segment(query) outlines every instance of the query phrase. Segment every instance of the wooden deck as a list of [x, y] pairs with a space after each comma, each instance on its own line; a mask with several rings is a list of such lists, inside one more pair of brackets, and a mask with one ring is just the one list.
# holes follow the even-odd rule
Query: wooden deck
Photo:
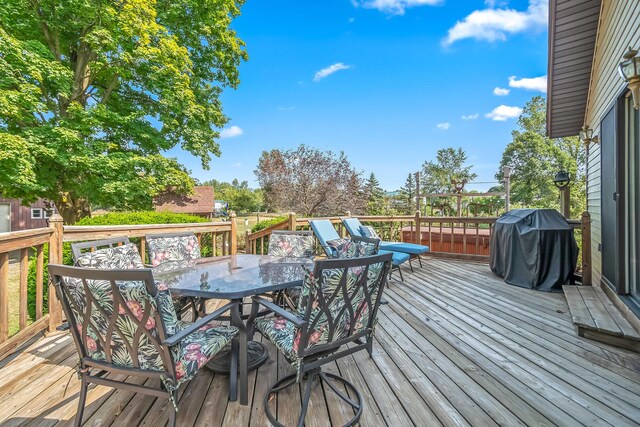
[[[405, 283], [394, 283], [385, 296], [390, 303], [382, 308], [376, 333], [377, 341], [372, 359], [363, 352], [328, 366], [329, 370], [342, 374], [357, 386], [366, 400], [361, 426], [432, 426], [603, 425], [624, 426], [640, 424], [640, 355], [577, 336], [563, 295], [530, 291], [509, 286], [493, 276], [486, 265], [440, 259], [429, 259], [411, 275], [406, 269]], [[0, 426], [30, 425], [47, 426], [70, 424], [75, 413], [79, 383], [74, 373], [76, 354], [69, 335], [42, 338], [0, 369]], [[250, 376], [251, 395], [249, 407], [227, 402], [228, 379], [204, 370], [182, 390], [179, 418], [179, 426], [267, 426], [262, 404], [266, 389], [280, 376], [290, 373], [289, 365], [271, 349], [270, 360]], [[166, 404], [153, 398], [96, 386], [90, 389], [85, 415], [86, 425], [114, 426], [163, 425], [167, 418]], [[316, 388], [306, 423], [311, 426], [340, 425], [346, 410], [333, 399], [325, 399], [322, 388]], [[290, 424], [300, 397], [298, 391], [272, 403], [284, 422]]]

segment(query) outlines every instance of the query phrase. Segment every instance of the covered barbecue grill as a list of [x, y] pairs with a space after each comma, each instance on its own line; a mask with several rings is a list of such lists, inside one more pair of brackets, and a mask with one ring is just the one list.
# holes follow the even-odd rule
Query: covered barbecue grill
[[552, 291], [558, 289], [569, 281], [576, 268], [578, 249], [572, 228], [558, 211], [551, 209], [521, 209], [507, 212], [497, 220], [491, 239], [490, 266], [492, 271], [503, 278], [507, 284], [545, 291]]

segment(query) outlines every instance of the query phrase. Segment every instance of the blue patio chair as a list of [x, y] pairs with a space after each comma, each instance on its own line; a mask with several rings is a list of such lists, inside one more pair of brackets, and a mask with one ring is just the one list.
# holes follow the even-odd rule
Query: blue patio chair
[[[422, 267], [421, 256], [430, 250], [429, 246], [405, 242], [399, 242], [381, 241], [379, 246], [381, 250], [387, 250], [409, 254], [410, 258], [409, 264], [413, 272], [411, 261], [414, 257], [418, 259], [421, 267]], [[350, 236], [373, 237], [378, 237], [373, 230], [372, 227], [363, 226], [358, 218], [350, 218], [341, 218], [342, 222]]]
[[[337, 258], [337, 248], [340, 244], [340, 241], [345, 241], [339, 235], [330, 220], [309, 220], [310, 226], [328, 258]], [[397, 269], [400, 275], [401, 281], [403, 281], [403, 277], [400, 265], [410, 260], [410, 254], [395, 251], [379, 249], [378, 254], [392, 254], [392, 267], [390, 270], [390, 276], [394, 269]]]

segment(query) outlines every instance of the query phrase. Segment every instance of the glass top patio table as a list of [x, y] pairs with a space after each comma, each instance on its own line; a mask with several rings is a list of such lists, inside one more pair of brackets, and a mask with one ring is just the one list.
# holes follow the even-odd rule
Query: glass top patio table
[[304, 277], [303, 265], [311, 267], [314, 262], [306, 258], [279, 257], [266, 255], [237, 254], [228, 256], [214, 257], [185, 261], [173, 261], [164, 263], [153, 269], [155, 279], [164, 283], [170, 287], [171, 295], [221, 299], [240, 299], [246, 297], [280, 290], [300, 285]]

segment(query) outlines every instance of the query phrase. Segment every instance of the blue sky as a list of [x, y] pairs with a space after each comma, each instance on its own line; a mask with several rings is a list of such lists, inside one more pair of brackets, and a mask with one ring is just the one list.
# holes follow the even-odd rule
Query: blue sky
[[[250, 59], [240, 67], [241, 83], [237, 90], [226, 90], [222, 97], [224, 111], [231, 119], [220, 140], [222, 156], [213, 160], [209, 172], [200, 169], [200, 161], [179, 150], [170, 151], [199, 179], [248, 180], [252, 186], [257, 186], [254, 171], [262, 150], [295, 147], [302, 143], [322, 149], [345, 152], [353, 165], [367, 176], [374, 171], [385, 190], [395, 190], [403, 184], [408, 173], [417, 171], [423, 162], [434, 158], [437, 150], [444, 147], [464, 147], [480, 182], [493, 181], [503, 149], [510, 141], [519, 110], [533, 95], [544, 95], [547, 61], [547, 0], [513, 1], [451, 0], [247, 0], [240, 17], [232, 24], [246, 44]], [[492, 184], [475, 184], [467, 189], [486, 189]]]

